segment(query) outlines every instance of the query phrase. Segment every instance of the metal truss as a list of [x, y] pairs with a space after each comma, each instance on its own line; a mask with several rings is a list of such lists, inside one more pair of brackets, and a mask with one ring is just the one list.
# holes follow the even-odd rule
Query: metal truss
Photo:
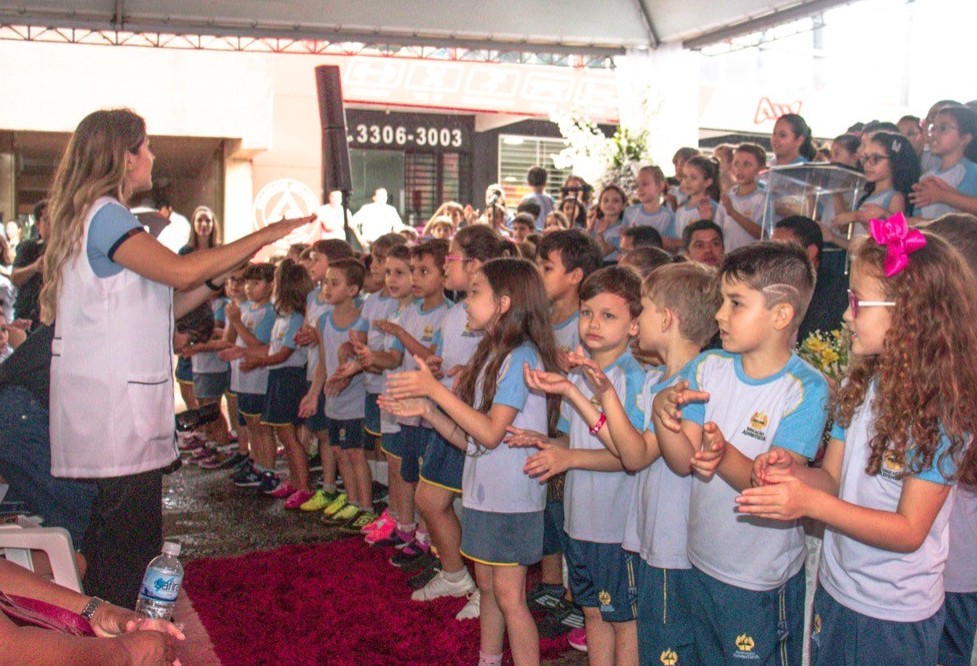
[[347, 42], [278, 37], [253, 37], [229, 35], [183, 34], [155, 32], [136, 32], [66, 27], [48, 27], [0, 23], [0, 40], [54, 43], [236, 52], [274, 53], [312, 55], [381, 56], [433, 60], [477, 62], [491, 62], [593, 69], [613, 69], [612, 57], [604, 55], [572, 55], [560, 53], [540, 53], [514, 49], [494, 50], [479, 48], [420, 46], [404, 46], [380, 43]]

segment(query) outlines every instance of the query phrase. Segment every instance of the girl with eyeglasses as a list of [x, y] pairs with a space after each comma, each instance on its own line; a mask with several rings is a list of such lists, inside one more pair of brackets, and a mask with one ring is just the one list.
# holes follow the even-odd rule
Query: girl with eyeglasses
[[964, 106], [948, 106], [938, 112], [928, 127], [928, 141], [931, 156], [940, 160], [939, 165], [927, 170], [920, 182], [914, 187], [910, 199], [915, 204], [917, 216], [924, 219], [933, 219], [949, 213], [962, 212], [977, 214], [977, 112]]
[[739, 511], [752, 519], [793, 520], [805, 515], [826, 525], [811, 635], [812, 665], [881, 663], [920, 666], [938, 664], [938, 647], [944, 624], [944, 570], [947, 560], [954, 485], [977, 482], [977, 449], [970, 444], [977, 429], [977, 367], [971, 361], [977, 353], [977, 282], [958, 252], [939, 236], [909, 229], [904, 219], [871, 225], [871, 236], [853, 246], [850, 306], [844, 316], [852, 341], [850, 366], [829, 404], [835, 423], [821, 468], [800, 467], [777, 446], [755, 460], [752, 485], [737, 498]]
[[866, 190], [858, 203], [857, 210], [838, 214], [833, 219], [829, 231], [831, 235], [826, 239], [841, 247], [848, 247], [851, 239], [868, 235], [868, 224], [871, 219], [884, 218], [899, 212], [911, 213], [912, 207], [908, 200], [913, 185], [918, 181], [920, 172], [919, 162], [911, 143], [907, 138], [899, 134], [881, 131], [874, 133], [866, 143], [861, 160], [867, 182]]

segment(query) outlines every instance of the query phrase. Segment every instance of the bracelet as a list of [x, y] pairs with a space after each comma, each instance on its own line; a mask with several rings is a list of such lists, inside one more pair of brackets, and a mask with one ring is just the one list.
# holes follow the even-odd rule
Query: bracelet
[[216, 291], [214, 292], [220, 291], [223, 287], [223, 285], [215, 285], [210, 279], [204, 280], [204, 285], [208, 287], [212, 291]]
[[606, 415], [604, 412], [600, 412], [598, 419], [594, 425], [589, 429], [590, 435], [596, 436], [606, 423]]
[[91, 622], [96, 611], [99, 606], [106, 602], [103, 599], [93, 596], [86, 605], [80, 614], [86, 621]]

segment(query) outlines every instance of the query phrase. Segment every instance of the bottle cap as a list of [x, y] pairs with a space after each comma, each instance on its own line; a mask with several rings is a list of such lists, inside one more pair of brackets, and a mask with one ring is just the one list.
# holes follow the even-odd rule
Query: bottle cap
[[163, 543], [162, 552], [175, 557], [179, 556], [181, 549], [181, 544], [177, 542], [172, 542], [168, 541]]

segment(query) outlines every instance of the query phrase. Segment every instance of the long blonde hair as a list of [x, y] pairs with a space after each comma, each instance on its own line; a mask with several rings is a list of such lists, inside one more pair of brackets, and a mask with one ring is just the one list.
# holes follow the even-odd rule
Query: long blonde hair
[[126, 153], [137, 153], [146, 136], [146, 125], [142, 118], [127, 108], [93, 112], [83, 119], [74, 132], [57, 169], [51, 189], [49, 212], [50, 225], [45, 256], [44, 281], [40, 296], [40, 317], [43, 323], [51, 324], [55, 316], [63, 280], [62, 273], [64, 265], [81, 251], [84, 219], [93, 203], [101, 196], [113, 196], [124, 203], [132, 193], [126, 191]]
[[200, 249], [198, 242], [198, 237], [196, 231], [196, 219], [199, 213], [204, 212], [210, 217], [212, 224], [212, 230], [208, 237], [207, 249], [221, 245], [221, 236], [217, 218], [212, 209], [204, 205], [199, 205], [193, 212], [191, 219], [191, 229], [188, 241], [188, 247], [192, 250]]

